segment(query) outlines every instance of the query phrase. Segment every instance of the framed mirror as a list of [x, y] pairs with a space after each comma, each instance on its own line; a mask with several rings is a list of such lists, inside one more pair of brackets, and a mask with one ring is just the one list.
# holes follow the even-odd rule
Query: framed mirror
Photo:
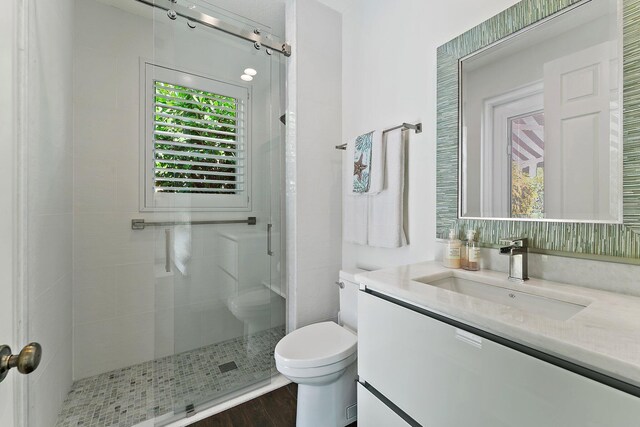
[[460, 109], [460, 216], [466, 218], [486, 218], [556, 220], [622, 223], [622, 149], [620, 112], [622, 101], [621, 90], [622, 70], [619, 65], [622, 51], [621, 28], [617, 0], [593, 0], [578, 3], [463, 58], [459, 61]]
[[488, 245], [497, 244], [501, 238], [515, 235], [528, 237], [533, 251], [580, 257], [604, 257], [616, 261], [637, 263], [640, 255], [640, 240], [634, 230], [640, 229], [640, 81], [640, 33], [632, 23], [640, 17], [640, 0], [524, 0], [438, 48], [437, 230], [439, 236], [453, 226], [478, 230], [480, 240]]

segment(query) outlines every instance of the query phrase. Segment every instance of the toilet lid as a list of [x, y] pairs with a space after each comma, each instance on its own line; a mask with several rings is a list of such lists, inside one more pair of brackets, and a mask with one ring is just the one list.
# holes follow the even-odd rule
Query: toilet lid
[[292, 332], [280, 340], [275, 349], [275, 356], [278, 361], [288, 367], [307, 368], [327, 365], [341, 361], [356, 352], [357, 342], [357, 336], [351, 332], [333, 322], [322, 322], [303, 327]]

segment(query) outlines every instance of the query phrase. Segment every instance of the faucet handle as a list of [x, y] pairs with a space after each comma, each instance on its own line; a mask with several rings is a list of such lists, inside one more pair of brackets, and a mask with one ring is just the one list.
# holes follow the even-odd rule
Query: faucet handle
[[524, 248], [528, 247], [528, 238], [513, 237], [511, 238], [506, 238], [500, 239], [500, 244], [509, 245], [507, 246], [515, 247], [519, 247]]

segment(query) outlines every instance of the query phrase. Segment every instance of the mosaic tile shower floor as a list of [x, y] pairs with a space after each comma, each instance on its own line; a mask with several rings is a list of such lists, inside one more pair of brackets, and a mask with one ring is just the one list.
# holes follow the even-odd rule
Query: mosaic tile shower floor
[[270, 377], [275, 371], [273, 352], [275, 345], [284, 335], [284, 327], [278, 327], [254, 334], [250, 339], [242, 337], [136, 365], [76, 381], [64, 402], [55, 427], [130, 427], [142, 422], [171, 412], [176, 408], [184, 408], [190, 404], [201, 404]]

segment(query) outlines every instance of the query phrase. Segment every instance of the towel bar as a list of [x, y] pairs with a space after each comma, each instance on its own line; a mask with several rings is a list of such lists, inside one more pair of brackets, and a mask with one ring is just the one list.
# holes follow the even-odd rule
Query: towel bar
[[[418, 134], [422, 132], [422, 123], [413, 124], [407, 123], [403, 123], [403, 124], [396, 126], [392, 128], [386, 129], [383, 132], [383, 134], [397, 129], [407, 130], [412, 129], [414, 130], [416, 134]], [[335, 148], [341, 150], [346, 150], [347, 144], [345, 143], [346, 144], [336, 145]]]

